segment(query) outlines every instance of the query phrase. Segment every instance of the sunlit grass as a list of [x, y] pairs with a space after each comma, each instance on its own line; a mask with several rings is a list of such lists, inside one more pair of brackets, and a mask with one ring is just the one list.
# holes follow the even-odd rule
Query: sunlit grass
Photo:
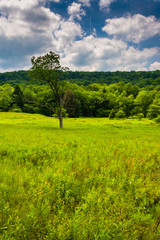
[[149, 120], [137, 120], [133, 119], [115, 120], [89, 118], [71, 119], [64, 119], [64, 129], [59, 129], [58, 119], [37, 115], [17, 113], [0, 113], [0, 228], [0, 235], [2, 239], [76, 239], [145, 239], [143, 240], [158, 239], [160, 232], [159, 218], [160, 214], [160, 178], [160, 148], [159, 144], [160, 134], [160, 126]]

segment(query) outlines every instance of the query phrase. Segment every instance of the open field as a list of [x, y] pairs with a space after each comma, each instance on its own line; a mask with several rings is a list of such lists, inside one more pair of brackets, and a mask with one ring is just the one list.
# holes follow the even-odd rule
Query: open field
[[133, 119], [115, 120], [92, 118], [64, 119], [64, 129], [58, 129], [59, 124], [57, 119], [37, 115], [7, 112], [9, 113], [0, 113], [0, 239], [6, 240], [31, 239], [44, 240], [48, 239], [71, 240], [113, 239], [118, 240], [158, 240], [160, 236], [160, 125], [146, 119], [141, 121]]

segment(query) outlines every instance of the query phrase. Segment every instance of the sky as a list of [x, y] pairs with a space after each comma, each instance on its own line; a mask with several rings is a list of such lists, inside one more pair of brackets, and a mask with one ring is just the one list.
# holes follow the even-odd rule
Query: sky
[[60, 61], [62, 66], [67, 67], [72, 71], [149, 71], [160, 70], [160, 0], [67, 0], [0, 0], [0, 72], [4, 72], [18, 70], [28, 70], [31, 66], [31, 56], [37, 56], [44, 55], [50, 51], [60, 54]]

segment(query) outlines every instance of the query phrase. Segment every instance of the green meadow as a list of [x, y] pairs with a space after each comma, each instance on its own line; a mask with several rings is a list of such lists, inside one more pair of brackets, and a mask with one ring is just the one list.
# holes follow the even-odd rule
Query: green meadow
[[58, 119], [46, 117], [41, 115], [20, 113], [0, 112], [0, 240], [23, 240], [27, 239], [34, 240], [93, 240], [158, 240], [160, 236], [160, 125], [146, 119], [139, 120], [135, 119], [111, 120], [107, 118], [64, 118], [64, 129], [59, 129]]

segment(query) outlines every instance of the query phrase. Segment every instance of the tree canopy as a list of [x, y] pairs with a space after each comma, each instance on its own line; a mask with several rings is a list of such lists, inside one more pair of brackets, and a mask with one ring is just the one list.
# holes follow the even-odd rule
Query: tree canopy
[[[122, 82], [126, 83], [124, 84], [130, 83], [137, 86], [141, 88], [146, 87], [152, 89], [157, 86], [160, 86], [160, 70], [156, 70], [158, 71], [145, 71], [147, 72], [142, 71], [134, 72], [136, 71], [126, 72], [119, 72], [121, 71], [113, 72], [77, 72], [67, 71], [67, 73], [63, 72], [63, 75], [60, 77], [64, 80], [69, 80], [70, 83], [75, 83], [79, 85], [87, 86], [94, 83], [105, 84], [109, 85], [115, 83]], [[30, 78], [28, 72], [29, 71], [16, 71], [12, 72], [0, 73], [0, 85], [7, 84], [7, 83], [12, 85], [12, 86], [17, 84], [26, 85], [30, 84]], [[39, 86], [43, 82], [38, 82]]]
[[36, 57], [34, 55], [31, 60], [32, 64], [32, 69], [31, 67], [30, 75], [32, 79], [47, 83], [49, 86], [51, 90], [55, 100], [58, 115], [60, 124], [60, 128], [63, 128], [63, 120], [62, 116], [63, 108], [64, 101], [63, 100], [65, 92], [65, 85], [66, 85], [64, 80], [61, 80], [61, 76], [64, 71], [68, 70], [68, 69], [61, 66], [60, 63], [60, 55], [50, 51], [50, 52], [43, 56]]

